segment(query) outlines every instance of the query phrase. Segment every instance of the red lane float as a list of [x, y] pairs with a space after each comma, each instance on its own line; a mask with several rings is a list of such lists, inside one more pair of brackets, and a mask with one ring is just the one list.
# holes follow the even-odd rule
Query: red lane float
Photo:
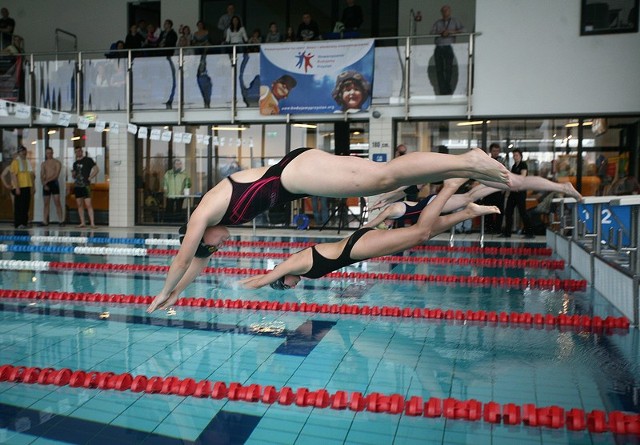
[[534, 404], [517, 405], [513, 403], [500, 404], [493, 401], [483, 403], [477, 400], [460, 400], [453, 398], [442, 399], [431, 397], [426, 403], [420, 396], [411, 396], [407, 402], [401, 394], [388, 395], [376, 392], [364, 395], [359, 392], [336, 391], [333, 395], [325, 389], [313, 390], [303, 387], [294, 390], [286, 386], [278, 390], [272, 385], [247, 384], [203, 381], [197, 382], [191, 378], [167, 377], [121, 374], [93, 371], [15, 366], [6, 364], [0, 366], [0, 382], [6, 381], [16, 383], [66, 386], [108, 390], [129, 391], [139, 393], [176, 395], [186, 397], [207, 397], [254, 403], [292, 405], [325, 409], [366, 411], [373, 413], [402, 414], [432, 418], [442, 417], [452, 420], [481, 421], [493, 424], [518, 425], [556, 429], [566, 428], [571, 431], [589, 431], [593, 433], [611, 432], [617, 434], [640, 435], [640, 415], [616, 411], [608, 413], [596, 410], [587, 413], [577, 408], [565, 409], [556, 405], [539, 407]]
[[[465, 322], [480, 325], [500, 325], [518, 327], [552, 328], [563, 330], [576, 330], [583, 332], [611, 333], [630, 330], [630, 321], [625, 317], [617, 317], [609, 316], [604, 319], [598, 316], [560, 314], [556, 316], [552, 314], [506, 312], [461, 310], [433, 308], [424, 308], [377, 306], [367, 306], [307, 303], [296, 303], [268, 301], [192, 298], [184, 298], [177, 299], [176, 306], [185, 307], [216, 308], [247, 310], [260, 310], [294, 312], [323, 313], [370, 316], [396, 317], [422, 319], [443, 319], [453, 322]], [[27, 299], [62, 301], [97, 302], [116, 304], [125, 304], [148, 305], [154, 300], [151, 296], [75, 293], [71, 292], [11, 290], [0, 290], [0, 298]]]

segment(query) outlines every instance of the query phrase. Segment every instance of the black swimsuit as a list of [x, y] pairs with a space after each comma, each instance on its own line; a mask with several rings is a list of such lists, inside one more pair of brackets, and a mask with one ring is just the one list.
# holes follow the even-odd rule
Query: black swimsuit
[[375, 230], [372, 228], [362, 228], [353, 233], [348, 240], [343, 251], [337, 259], [330, 259], [323, 256], [316, 250], [315, 246], [311, 247], [312, 250], [313, 264], [310, 270], [304, 274], [301, 275], [304, 277], [314, 279], [319, 278], [329, 273], [351, 264], [361, 261], [352, 259], [350, 256], [352, 249], [356, 242], [366, 233], [371, 230]]
[[412, 225], [416, 223], [423, 209], [434, 199], [436, 195], [432, 194], [422, 199], [414, 205], [410, 205], [405, 202], [406, 210], [405, 214], [401, 218], [404, 220], [409, 220]]
[[226, 178], [232, 183], [232, 194], [229, 206], [220, 223], [226, 225], [239, 225], [251, 220], [261, 213], [275, 206], [307, 196], [307, 194], [295, 194], [286, 190], [279, 179], [285, 167], [298, 156], [312, 148], [298, 148], [285, 155], [277, 164], [270, 167], [261, 178], [253, 182], [245, 183], [236, 182], [230, 176]]

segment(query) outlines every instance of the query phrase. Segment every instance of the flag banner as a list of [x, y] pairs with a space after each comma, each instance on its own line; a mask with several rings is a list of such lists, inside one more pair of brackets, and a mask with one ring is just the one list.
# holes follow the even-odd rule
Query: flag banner
[[161, 133], [161, 129], [157, 128], [153, 128], [150, 133], [149, 138], [151, 140], [159, 141], [160, 139]]
[[58, 125], [65, 127], [68, 127], [70, 123], [71, 115], [68, 113], [60, 113], [59, 117], [58, 118]]
[[41, 108], [40, 111], [38, 120], [44, 123], [48, 123], [52, 122], [53, 118], [53, 114], [51, 110], [45, 108]]
[[78, 129], [85, 130], [89, 127], [90, 122], [89, 118], [82, 116], [78, 116], [78, 121], [77, 123]]
[[374, 49], [372, 38], [345, 41], [301, 42], [266, 44], [261, 46], [260, 61], [260, 113], [264, 115], [320, 113], [337, 113], [367, 111], [370, 105], [373, 81]]
[[163, 142], [167, 142], [171, 141], [172, 135], [172, 131], [167, 130], [163, 130], [161, 136], [161, 141]]

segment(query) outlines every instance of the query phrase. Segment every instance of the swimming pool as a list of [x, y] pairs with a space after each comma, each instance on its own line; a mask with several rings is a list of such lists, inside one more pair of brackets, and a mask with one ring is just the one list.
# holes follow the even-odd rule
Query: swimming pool
[[[0, 284], [5, 298], [0, 298], [0, 367], [0, 404], [0, 443], [151, 443], [323, 444], [504, 443], [619, 443], [633, 441], [639, 436], [607, 432], [611, 423], [619, 431], [632, 431], [637, 422], [636, 416], [622, 417], [614, 412], [637, 413], [637, 331], [615, 323], [620, 314], [591, 289], [580, 290], [580, 277], [552, 267], [553, 257], [511, 251], [492, 256], [485, 250], [450, 251], [440, 242], [441, 250], [413, 250], [401, 256], [350, 266], [348, 275], [305, 281], [297, 289], [288, 291], [238, 289], [236, 282], [250, 271], [272, 267], [288, 252], [299, 250], [310, 239], [263, 237], [237, 236], [211, 264], [213, 269], [184, 291], [186, 299], [171, 312], [145, 313], [145, 299], [160, 291], [171, 256], [162, 250], [175, 248], [174, 234], [95, 234], [89, 239], [55, 237], [85, 235], [77, 232], [42, 232], [42, 238], [9, 239], [13, 231], [4, 233]], [[60, 250], [55, 248], [77, 246], [97, 249]], [[148, 249], [138, 254], [127, 249]]]

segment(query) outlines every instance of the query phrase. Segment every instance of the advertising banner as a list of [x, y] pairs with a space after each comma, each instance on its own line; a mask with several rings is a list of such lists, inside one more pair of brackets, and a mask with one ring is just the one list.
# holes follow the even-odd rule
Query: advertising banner
[[263, 115], [286, 114], [361, 112], [368, 110], [371, 102], [373, 80], [374, 52], [373, 39], [359, 39], [357, 40], [336, 40], [316, 42], [293, 42], [262, 45], [260, 56], [260, 111]]

